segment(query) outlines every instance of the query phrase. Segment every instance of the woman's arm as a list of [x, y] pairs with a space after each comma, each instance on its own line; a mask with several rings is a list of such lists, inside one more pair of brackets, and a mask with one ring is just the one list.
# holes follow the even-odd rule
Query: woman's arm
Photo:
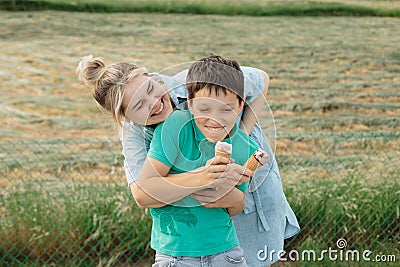
[[250, 178], [254, 173], [237, 164], [233, 164], [227, 165], [230, 161], [223, 157], [217, 157], [210, 160], [206, 165], [191, 172], [179, 174], [167, 175], [170, 167], [155, 159], [148, 157], [145, 161], [140, 176], [135, 182], [130, 185], [131, 192], [139, 207], [161, 207], [181, 199], [193, 193], [206, 188], [210, 188], [221, 187], [220, 191], [224, 188], [232, 189], [238, 182], [248, 182]]
[[[141, 207], [161, 207], [178, 198], [179, 199], [195, 191], [184, 192], [183, 196], [181, 195], [171, 195], [171, 199], [163, 199], [156, 196], [160, 190], [163, 194], [160, 196], [165, 197], [166, 188], [159, 188], [161, 183], [168, 181], [167, 187], [173, 184], [185, 187], [193, 187], [192, 183], [199, 180], [200, 169], [186, 173], [165, 175], [169, 171], [162, 169], [167, 166], [162, 164], [152, 177], [151, 174], [147, 176], [154, 179], [142, 180], [140, 184], [137, 181], [142, 173], [142, 169], [145, 169], [144, 164], [147, 152], [146, 145], [149, 146], [150, 141], [153, 137], [153, 132], [145, 129], [137, 125], [133, 126], [126, 122], [122, 136], [123, 152], [125, 158], [124, 167], [130, 190], [137, 203]], [[240, 182], [247, 182], [254, 173], [236, 164], [231, 164], [229, 170], [225, 176], [221, 174], [221, 183], [226, 175], [232, 176], [231, 183], [240, 179]], [[202, 179], [206, 179], [212, 169], [207, 169], [202, 175]], [[158, 165], [155, 163], [148, 164], [153, 167]], [[155, 189], [146, 189], [143, 186], [153, 188], [153, 184]], [[227, 164], [223, 158], [219, 162]], [[208, 182], [203, 183], [212, 183], [208, 177]], [[156, 192], [149, 194], [151, 190]], [[165, 178], [165, 181], [158, 178]], [[216, 179], [215, 175], [211, 179]]]
[[250, 134], [251, 131], [255, 123], [256, 123], [257, 119], [264, 107], [266, 97], [267, 97], [269, 82], [269, 78], [268, 74], [263, 71], [261, 71], [263, 76], [264, 84], [264, 88], [262, 92], [257, 98], [244, 108], [242, 118], [240, 125], [240, 128], [248, 134]]
[[145, 161], [139, 178], [131, 186], [131, 192], [139, 207], [161, 207], [176, 201], [198, 190], [203, 188], [201, 184], [202, 180], [199, 172], [193, 172], [191, 179], [182, 179], [183, 176], [179, 177], [175, 177], [175, 179], [169, 179], [166, 177], [170, 168], [170, 167], [155, 159], [147, 157]]
[[245, 206], [245, 193], [234, 186], [227, 194], [225, 189], [219, 187], [215, 190], [202, 190], [192, 194], [191, 196], [196, 199], [204, 206], [208, 208], [227, 208], [230, 215], [232, 217], [242, 212]]
[[[227, 208], [230, 215], [232, 217], [242, 212], [245, 206], [246, 201], [245, 200], [245, 193], [236, 188], [234, 188], [230, 193], [234, 194], [233, 195], [228, 197], [231, 197], [233, 198], [231, 199], [235, 201], [234, 204]], [[222, 198], [221, 200], [222, 204], [224, 200]], [[228, 195], [226, 196], [227, 198], [228, 196]]]

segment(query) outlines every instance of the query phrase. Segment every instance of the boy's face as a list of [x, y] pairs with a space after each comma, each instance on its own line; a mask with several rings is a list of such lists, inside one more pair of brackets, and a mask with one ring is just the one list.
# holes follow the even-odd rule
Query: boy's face
[[217, 96], [213, 90], [211, 92], [207, 89], [201, 89], [195, 94], [194, 98], [189, 101], [189, 111], [193, 114], [196, 125], [202, 133], [209, 141], [214, 142], [220, 141], [226, 138], [234, 126], [238, 115], [241, 111], [243, 107], [243, 101], [239, 102], [235, 93], [228, 91], [227, 96], [222, 92]]

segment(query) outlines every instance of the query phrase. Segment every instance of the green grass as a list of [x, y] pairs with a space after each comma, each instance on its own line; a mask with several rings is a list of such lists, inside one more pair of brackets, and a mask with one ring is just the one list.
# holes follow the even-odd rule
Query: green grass
[[148, 1], [133, 1], [121, 0], [112, 2], [103, 0], [91, 1], [83, 1], [45, 0], [41, 1], [35, 0], [13, 0], [0, 2], [0, 9], [18, 11], [41, 10], [56, 10], [69, 11], [92, 12], [148, 12], [171, 13], [209, 14], [232, 15], [269, 16], [279, 16], [283, 15], [287, 16], [387, 16], [396, 17], [400, 16], [400, 9], [396, 9], [390, 8], [390, 3], [384, 8], [372, 7], [368, 4], [349, 1], [339, 1], [335, 2], [317, 1], [259, 1], [245, 0], [232, 2], [232, 1], [163, 1], [158, 0]]
[[[364, 250], [371, 250], [374, 255], [396, 255], [397, 262], [400, 254], [397, 245], [400, 239], [399, 233], [400, 229], [398, 224], [400, 199], [398, 180], [393, 176], [384, 181], [368, 186], [364, 185], [363, 176], [353, 176], [334, 182], [330, 180], [324, 180], [306, 179], [286, 184], [286, 192], [302, 228], [302, 232], [288, 242], [286, 252], [295, 249], [301, 252], [305, 250], [315, 250], [318, 258], [322, 250], [334, 249], [340, 251], [335, 242], [340, 238], [344, 238], [348, 245], [343, 250], [344, 254], [347, 250], [359, 250], [361, 261], [349, 262], [337, 260], [331, 261], [326, 253], [323, 261], [315, 262], [300, 262], [299, 266], [344, 266], [359, 266], [360, 262], [362, 266], [380, 266], [377, 262], [363, 262], [361, 255]], [[396, 263], [392, 262], [384, 266], [396, 266]]]
[[126, 186], [111, 184], [104, 185], [71, 183], [57, 184], [42, 183], [39, 188], [36, 183], [28, 183], [18, 190], [11, 192], [3, 193], [1, 198], [2, 216], [0, 222], [0, 244], [0, 263], [8, 262], [13, 264], [19, 261], [24, 262], [34, 261], [38, 264], [43, 263], [70, 266], [85, 266], [106, 262], [138, 261], [150, 253], [148, 243], [150, 236], [151, 219], [146, 210], [139, 209], [134, 205]]
[[[18, 261], [26, 263], [31, 262], [71, 266], [80, 266], [95, 265], [101, 262], [128, 263], [137, 262], [151, 254], [148, 245], [150, 236], [151, 222], [150, 214], [145, 210], [137, 208], [131, 198], [126, 186], [114, 184], [64, 183], [39, 183], [34, 181], [23, 184], [18, 190], [11, 190], [1, 195], [2, 216], [0, 220], [1, 261], [6, 261], [16, 265]], [[366, 188], [360, 184], [362, 178], [350, 177], [339, 181], [316, 180], [310, 179], [300, 180], [286, 187], [290, 202], [296, 212], [303, 230], [295, 239], [304, 239], [303, 243], [296, 243], [295, 248], [299, 250], [311, 249], [310, 243], [314, 249], [334, 248], [336, 240], [341, 237], [346, 238], [350, 249], [371, 249], [374, 253], [383, 252], [396, 252], [396, 243], [399, 239], [398, 211], [395, 207], [400, 205], [399, 187], [395, 180], [381, 182]]]
[[[297, 212], [299, 219], [299, 223], [304, 226], [301, 235], [309, 236], [318, 242], [318, 244], [329, 245], [335, 245], [330, 242], [341, 237], [346, 237], [350, 247], [355, 248], [364, 248], [378, 246], [383, 242], [395, 242], [399, 239], [397, 219], [398, 219], [398, 211], [396, 208], [400, 202], [400, 197], [398, 191], [398, 186], [393, 176], [391, 180], [371, 185], [368, 189], [365, 187], [361, 177], [354, 176], [339, 180], [335, 182], [331, 180], [317, 180], [309, 179], [299, 180], [294, 184], [288, 183], [286, 190], [293, 207]], [[318, 227], [312, 227], [312, 231], [308, 232], [310, 224]]]

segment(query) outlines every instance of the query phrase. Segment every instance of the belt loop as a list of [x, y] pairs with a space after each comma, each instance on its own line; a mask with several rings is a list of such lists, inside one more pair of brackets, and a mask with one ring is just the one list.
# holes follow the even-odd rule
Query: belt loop
[[171, 265], [171, 267], [176, 267], [177, 265], [177, 257], [173, 257], [173, 261]]

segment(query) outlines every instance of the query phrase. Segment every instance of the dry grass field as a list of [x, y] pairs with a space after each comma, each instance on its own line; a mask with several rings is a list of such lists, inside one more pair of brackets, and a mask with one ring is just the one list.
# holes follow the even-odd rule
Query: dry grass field
[[232, 17], [218, 16], [141, 14], [102, 14], [47, 12], [0, 12], [0, 23], [0, 104], [1, 140], [36, 139], [103, 136], [115, 135], [115, 130], [107, 116], [100, 113], [91, 98], [91, 90], [78, 83], [74, 71], [80, 57], [89, 54], [102, 56], [110, 62], [125, 59], [132, 60], [152, 71], [159, 71], [172, 65], [194, 60], [210, 53], [218, 53], [224, 56], [236, 58], [242, 65], [254, 66], [267, 71], [271, 77], [268, 103], [273, 111], [278, 135], [293, 134], [308, 132], [342, 132], [379, 131], [396, 132], [400, 130], [400, 53], [398, 49], [400, 22], [398, 18], [352, 17]]
[[[81, 56], [89, 54], [103, 57], [110, 62], [120, 60], [131, 60], [146, 67], [151, 71], [160, 71], [173, 65], [194, 60], [211, 53], [235, 58], [243, 65], [257, 67], [269, 73], [271, 78], [268, 101], [269, 106], [260, 118], [260, 123], [277, 149], [277, 154], [292, 159], [291, 155], [312, 156], [316, 159], [324, 156], [326, 144], [334, 142], [335, 137], [321, 141], [314, 138], [301, 142], [282, 137], [290, 135], [355, 134], [366, 132], [398, 133], [400, 128], [400, 53], [398, 49], [400, 24], [399, 18], [353, 17], [261, 17], [200, 15], [124, 14], [102, 14], [63, 12], [0, 12], [0, 100], [0, 142], [9, 141], [51, 140], [70, 138], [118, 138], [117, 131], [108, 115], [100, 113], [92, 99], [90, 89], [78, 83], [74, 70]], [[365, 146], [340, 138], [332, 153], [365, 153]], [[398, 151], [400, 140], [391, 140], [387, 142], [380, 140], [368, 144], [368, 148], [390, 154]], [[43, 172], [40, 166], [49, 164], [46, 158], [65, 160], [58, 150], [51, 150], [32, 167]], [[325, 165], [318, 165], [312, 173], [319, 177], [330, 177], [330, 173], [323, 169]], [[3, 161], [11, 167], [17, 159], [3, 153]], [[21, 153], [31, 160], [39, 153], [35, 149]], [[303, 177], [303, 173], [293, 169], [293, 173], [286, 173], [290, 178]], [[11, 184], [6, 175], [2, 184]], [[77, 145], [77, 150], [84, 151], [88, 150]], [[275, 129], [279, 139], [275, 145]], [[15, 178], [22, 175], [15, 173], [10, 175]]]
[[[124, 14], [105, 14], [54, 12], [1, 12], [0, 53], [0, 124], [0, 141], [52, 140], [70, 138], [118, 138], [117, 131], [108, 115], [100, 113], [91, 97], [91, 91], [76, 80], [75, 69], [80, 57], [89, 54], [103, 57], [110, 62], [120, 60], [131, 60], [146, 67], [151, 71], [160, 71], [173, 65], [194, 60], [211, 53], [235, 58], [243, 65], [257, 67], [269, 73], [271, 78], [268, 101], [269, 106], [260, 118], [260, 123], [277, 149], [277, 154], [290, 157], [294, 152], [304, 156], [322, 154], [325, 150], [316, 153], [322, 142], [332, 142], [332, 140], [319, 141], [315, 139], [302, 144], [283, 137], [290, 135], [347, 134], [369, 132], [382, 132], [395, 133], [400, 131], [400, 53], [398, 49], [400, 24], [399, 18], [353, 17], [262, 17], [198, 15]], [[335, 151], [350, 153], [363, 153], [365, 148], [359, 145], [347, 146], [347, 141], [342, 138]], [[390, 147], [386, 142], [384, 152], [389, 154], [398, 150], [399, 140], [389, 140]], [[330, 176], [326, 171], [316, 170], [316, 175], [320, 177]], [[378, 141], [370, 145], [374, 149], [382, 149], [382, 143]], [[55, 151], [48, 152], [48, 158], [61, 156]], [[275, 145], [275, 130], [279, 140]]]

